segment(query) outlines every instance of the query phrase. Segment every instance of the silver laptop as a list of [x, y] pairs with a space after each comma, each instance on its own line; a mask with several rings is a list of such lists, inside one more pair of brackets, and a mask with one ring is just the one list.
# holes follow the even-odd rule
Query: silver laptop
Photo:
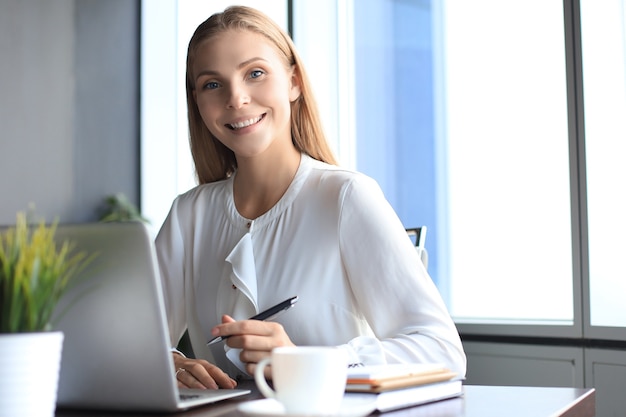
[[77, 282], [63, 298], [55, 311], [54, 328], [65, 332], [57, 404], [61, 408], [75, 408], [172, 412], [248, 394], [249, 390], [238, 389], [204, 390], [178, 390], [175, 376], [161, 286], [152, 238], [144, 225], [137, 223], [95, 223], [74, 225], [58, 225], [56, 240], [70, 239], [78, 250], [96, 253], [96, 257], [82, 273]]

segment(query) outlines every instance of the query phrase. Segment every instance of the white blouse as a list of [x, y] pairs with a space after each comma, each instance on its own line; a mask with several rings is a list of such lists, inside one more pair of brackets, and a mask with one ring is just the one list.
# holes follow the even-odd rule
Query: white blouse
[[345, 349], [351, 362], [369, 364], [410, 362], [443, 363], [463, 377], [466, 369], [466, 359], [458, 333], [438, 291], [424, 267], [402, 224], [375, 181], [365, 175], [323, 163], [303, 155], [294, 180], [279, 202], [265, 214], [253, 220], [242, 217], [235, 208], [233, 197], [233, 176], [225, 180], [198, 186], [176, 198], [156, 240], [171, 339], [174, 347], [187, 328], [195, 356], [209, 360], [234, 377], [246, 374], [236, 352], [222, 343], [206, 346], [212, 327], [220, 323], [224, 313], [238, 320], [245, 319], [294, 295], [300, 298], [295, 306], [277, 318], [295, 345], [334, 345]]

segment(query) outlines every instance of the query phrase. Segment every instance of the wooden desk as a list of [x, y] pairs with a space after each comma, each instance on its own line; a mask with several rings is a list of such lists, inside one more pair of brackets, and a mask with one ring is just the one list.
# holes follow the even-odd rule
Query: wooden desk
[[[464, 393], [462, 397], [390, 412], [382, 414], [386, 417], [542, 417], [595, 417], [595, 389], [526, 387], [481, 386], [466, 385], [464, 389]], [[179, 417], [243, 417], [236, 410], [238, 402], [246, 400], [262, 398], [256, 391], [240, 400], [229, 400], [213, 405], [203, 407], [173, 415]], [[130, 416], [145, 417], [156, 416], [159, 414], [136, 413], [92, 412], [86, 411], [58, 410], [55, 417], [119, 417]]]

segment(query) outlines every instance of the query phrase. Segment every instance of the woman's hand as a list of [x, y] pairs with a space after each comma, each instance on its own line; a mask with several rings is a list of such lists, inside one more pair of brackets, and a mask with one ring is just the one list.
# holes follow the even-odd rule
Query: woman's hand
[[218, 367], [205, 360], [200, 360], [187, 358], [177, 353], [173, 353], [174, 361], [176, 372], [176, 377], [179, 388], [197, 388], [201, 389], [236, 388], [237, 382], [231, 378]]
[[[283, 346], [294, 346], [281, 324], [274, 322], [270, 322], [255, 320], [245, 320], [237, 321], [225, 314], [222, 318], [222, 324], [215, 326], [212, 330], [212, 336], [229, 336], [225, 343], [230, 347], [241, 349], [240, 360], [246, 364], [246, 370], [249, 374], [254, 375], [257, 363], [264, 358], [269, 356], [273, 348]], [[271, 373], [269, 365], [265, 370], [266, 377], [271, 378]]]

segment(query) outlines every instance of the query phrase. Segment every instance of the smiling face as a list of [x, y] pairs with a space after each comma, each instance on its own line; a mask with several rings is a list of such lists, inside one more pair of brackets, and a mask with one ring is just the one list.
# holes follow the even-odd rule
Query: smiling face
[[293, 68], [288, 65], [267, 38], [254, 32], [243, 30], [229, 30], [211, 37], [199, 45], [196, 51], [192, 70], [194, 87], [193, 95], [203, 121], [211, 133], [222, 143], [234, 152], [238, 159], [257, 156], [270, 149], [274, 152], [293, 149], [290, 124], [291, 102], [297, 99], [301, 93]]

